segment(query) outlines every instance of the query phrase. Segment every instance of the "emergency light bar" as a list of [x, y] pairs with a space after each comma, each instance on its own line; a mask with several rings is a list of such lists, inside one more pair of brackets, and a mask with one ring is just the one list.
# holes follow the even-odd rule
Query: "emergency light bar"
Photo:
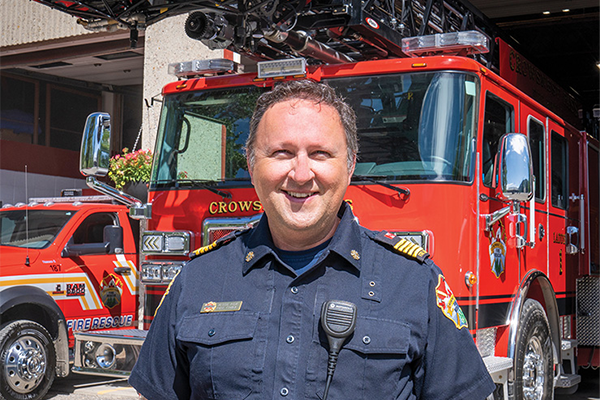
[[416, 57], [426, 55], [438, 54], [457, 55], [480, 54], [489, 52], [489, 41], [487, 36], [477, 31], [462, 31], [458, 32], [453, 32], [423, 36], [410, 37], [402, 39], [402, 50], [407, 56]]
[[292, 59], [288, 59], [265, 61], [257, 63], [258, 69], [258, 78], [261, 79], [291, 76], [306, 75], [306, 60], [303, 58], [294, 58]]
[[168, 64], [168, 74], [177, 76], [179, 78], [186, 78], [199, 75], [221, 73], [233, 71], [235, 67], [234, 61], [222, 58], [223, 59], [217, 59], [197, 60]]
[[78, 196], [56, 197], [33, 197], [29, 199], [30, 203], [88, 203], [108, 203], [112, 202], [113, 198], [109, 196], [105, 195], [94, 195], [90, 196]]

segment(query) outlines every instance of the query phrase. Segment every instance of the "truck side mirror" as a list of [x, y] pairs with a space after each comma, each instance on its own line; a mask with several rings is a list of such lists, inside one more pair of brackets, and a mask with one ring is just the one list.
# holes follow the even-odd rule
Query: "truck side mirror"
[[103, 235], [103, 241], [108, 244], [108, 254], [119, 254], [123, 253], [123, 228], [120, 226], [110, 225], [104, 226]]
[[529, 201], [533, 197], [534, 179], [529, 143], [525, 135], [518, 133], [507, 133], [501, 137], [496, 158], [495, 167], [494, 182], [493, 186], [496, 190], [496, 194], [501, 200], [523, 202]]
[[110, 156], [110, 139], [111, 135], [110, 122], [110, 114], [97, 112], [89, 115], [83, 132], [80, 155], [80, 172], [85, 176], [95, 176], [99, 177], [106, 176], [108, 172]]

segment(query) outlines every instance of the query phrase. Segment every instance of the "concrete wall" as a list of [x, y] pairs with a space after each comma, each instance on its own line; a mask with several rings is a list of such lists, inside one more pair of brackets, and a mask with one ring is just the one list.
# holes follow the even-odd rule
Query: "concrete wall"
[[76, 23], [76, 18], [64, 13], [54, 10], [47, 6], [28, 0], [0, 0], [0, 10], [2, 10], [2, 14], [0, 26], [0, 46], [4, 47], [29, 43], [46, 41], [68, 37], [91, 34], [91, 32], [86, 30], [80, 25]]
[[[162, 87], [166, 84], [175, 81], [176, 77], [168, 74], [168, 64], [177, 62], [188, 61], [196, 59], [219, 58], [223, 57], [223, 51], [212, 51], [200, 42], [189, 38], [185, 34], [184, 25], [187, 15], [181, 15], [174, 17], [168, 18], [147, 28], [145, 36], [144, 83], [144, 99], [149, 103], [153, 97], [161, 94]], [[143, 120], [142, 149], [154, 149], [160, 113], [161, 103], [155, 102], [153, 108], [147, 108], [144, 103]], [[157, 97], [162, 100], [162, 95]]]

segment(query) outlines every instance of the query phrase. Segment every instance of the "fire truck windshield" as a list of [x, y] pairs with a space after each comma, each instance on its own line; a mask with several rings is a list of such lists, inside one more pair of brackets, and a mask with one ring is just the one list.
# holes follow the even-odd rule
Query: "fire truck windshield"
[[[336, 78], [325, 80], [340, 92], [356, 111], [360, 149], [355, 175], [377, 179], [396, 181], [445, 181], [468, 182], [473, 179], [476, 118], [477, 78], [473, 75], [451, 72], [424, 72], [416, 73]], [[257, 98], [265, 88], [249, 87], [208, 90], [167, 96], [164, 103], [159, 130], [157, 154], [151, 186], [156, 187], [192, 187], [194, 183], [217, 184], [228, 181], [249, 181], [243, 147], [248, 133], [250, 119]]]
[[14, 210], [0, 211], [0, 245], [39, 249], [44, 248], [53, 242], [57, 235], [63, 227], [77, 211], [55, 210], [30, 210], [20, 209]]

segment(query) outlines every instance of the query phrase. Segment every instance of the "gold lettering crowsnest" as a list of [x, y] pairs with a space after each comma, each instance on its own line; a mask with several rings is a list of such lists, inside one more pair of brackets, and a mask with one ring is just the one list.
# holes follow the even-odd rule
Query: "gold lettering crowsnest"
[[254, 201], [250, 200], [248, 201], [243, 201], [221, 202], [211, 202], [209, 205], [208, 210], [211, 215], [220, 214], [226, 214], [231, 213], [252, 211], [253, 212], [258, 212], [262, 211], [262, 206], [259, 200]]

